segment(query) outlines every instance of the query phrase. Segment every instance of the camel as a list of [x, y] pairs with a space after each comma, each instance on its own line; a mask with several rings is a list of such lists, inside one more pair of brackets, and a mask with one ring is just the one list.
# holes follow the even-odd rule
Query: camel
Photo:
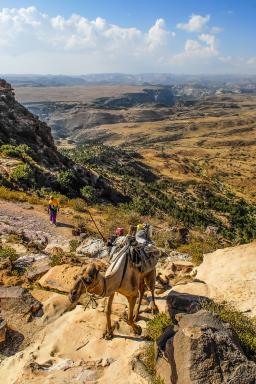
[[[145, 273], [139, 271], [139, 269], [134, 266], [130, 258], [127, 256], [122, 258], [117, 267], [115, 272], [103, 276], [100, 272], [100, 267], [95, 263], [88, 264], [82, 271], [69, 294], [69, 298], [72, 303], [77, 302], [79, 298], [84, 292], [88, 292], [91, 294], [95, 294], [101, 297], [108, 297], [108, 301], [106, 315], [106, 330], [103, 336], [107, 340], [112, 338], [114, 329], [111, 325], [111, 309], [115, 293], [117, 292], [123, 295], [127, 298], [129, 306], [128, 317], [128, 323], [131, 327], [135, 335], [140, 335], [142, 331], [140, 326], [135, 323], [138, 318], [141, 302], [147, 286], [151, 292], [152, 296], [151, 308], [153, 313], [159, 313], [158, 308], [155, 302], [154, 292], [155, 288], [156, 270], [155, 266], [150, 270]], [[137, 298], [138, 298], [135, 314], [134, 310]]]

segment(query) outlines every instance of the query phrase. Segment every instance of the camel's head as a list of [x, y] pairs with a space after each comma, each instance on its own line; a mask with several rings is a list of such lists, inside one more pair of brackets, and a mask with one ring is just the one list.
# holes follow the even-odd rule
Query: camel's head
[[98, 265], [94, 263], [91, 263], [82, 269], [81, 273], [77, 276], [76, 275], [76, 280], [74, 285], [69, 294], [69, 300], [73, 303], [77, 301], [81, 295], [82, 294], [89, 288], [89, 289], [95, 285], [97, 281], [98, 273], [100, 269]]

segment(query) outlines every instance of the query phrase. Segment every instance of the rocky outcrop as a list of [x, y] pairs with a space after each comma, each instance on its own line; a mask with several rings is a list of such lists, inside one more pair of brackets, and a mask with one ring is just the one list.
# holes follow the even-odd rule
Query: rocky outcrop
[[175, 335], [167, 340], [165, 347], [165, 353], [170, 365], [170, 377], [168, 383], [175, 384], [203, 384], [207, 383], [216, 384], [228, 383], [231, 384], [251, 384], [255, 383], [256, 377], [256, 364], [248, 360], [245, 356], [240, 346], [236, 335], [232, 330], [229, 324], [223, 323], [218, 316], [202, 310], [197, 313], [178, 315], [178, 330]]
[[65, 163], [64, 159], [57, 151], [52, 137], [50, 128], [44, 123], [39, 120], [24, 107], [15, 100], [14, 92], [10, 84], [9, 84], [4, 80], [0, 80], [0, 144], [10, 144], [14, 145], [27, 144], [31, 149], [32, 155], [35, 160], [47, 166], [59, 167]]
[[251, 242], [253, 243], [218, 250], [212, 253], [205, 255], [203, 263], [197, 268], [197, 279], [206, 283], [209, 297], [217, 301], [227, 301], [240, 311], [245, 312], [250, 316], [256, 316], [256, 273], [256, 242]]
[[0, 287], [0, 299], [1, 309], [2, 313], [8, 314], [12, 313], [21, 314], [24, 316], [28, 314], [37, 315], [40, 310], [42, 306], [41, 303], [34, 298], [27, 289], [12, 286], [10, 287], [6, 287], [2, 286], [4, 287]]
[[81, 256], [95, 258], [104, 258], [108, 256], [109, 254], [107, 246], [105, 245], [103, 240], [101, 239], [95, 239], [89, 238], [84, 241], [76, 250], [76, 254]]
[[78, 273], [80, 272], [81, 268], [76, 266], [71, 266], [67, 264], [63, 264], [61, 265], [57, 265], [52, 268], [44, 275], [42, 277], [38, 282], [41, 287], [48, 289], [54, 289], [59, 291], [68, 293], [74, 285], [75, 279]]

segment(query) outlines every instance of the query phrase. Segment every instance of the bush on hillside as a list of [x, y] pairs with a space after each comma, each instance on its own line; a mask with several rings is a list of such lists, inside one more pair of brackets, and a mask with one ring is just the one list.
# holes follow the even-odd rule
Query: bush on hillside
[[204, 239], [193, 239], [189, 244], [185, 244], [178, 247], [177, 250], [178, 252], [185, 253], [189, 254], [192, 258], [192, 262], [196, 265], [200, 265], [203, 261], [203, 256], [204, 254], [212, 252], [219, 248], [221, 248], [221, 246], [216, 239], [211, 238], [208, 238]]
[[12, 172], [10, 176], [11, 181], [16, 183], [18, 184], [22, 184], [27, 186], [31, 186], [33, 184], [34, 180], [34, 173], [32, 169], [28, 164], [23, 163], [19, 165], [12, 171]]
[[30, 153], [30, 147], [25, 144], [23, 144], [16, 146], [9, 144], [5, 144], [0, 147], [0, 154], [7, 156], [18, 158], [26, 158]]
[[80, 189], [80, 192], [83, 198], [89, 203], [95, 203], [97, 200], [96, 192], [94, 188], [93, 187], [88, 185], [89, 186], [85, 186]]
[[59, 172], [57, 176], [57, 181], [61, 190], [64, 193], [73, 193], [74, 188], [74, 182], [75, 182], [73, 173], [69, 170], [64, 170], [60, 172]]

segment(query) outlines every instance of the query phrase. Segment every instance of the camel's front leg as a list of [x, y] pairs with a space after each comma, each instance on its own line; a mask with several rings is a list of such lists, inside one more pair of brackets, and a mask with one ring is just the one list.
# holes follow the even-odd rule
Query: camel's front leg
[[135, 334], [137, 335], [141, 335], [142, 331], [141, 327], [135, 324], [134, 319], [134, 309], [136, 302], [137, 297], [128, 297], [129, 306], [128, 323], [132, 328]]
[[111, 326], [111, 314], [112, 304], [114, 297], [115, 293], [113, 293], [113, 294], [109, 296], [108, 301], [106, 315], [107, 324], [106, 325], [106, 330], [103, 336], [106, 340], [108, 340], [112, 339], [113, 335], [113, 329]]

